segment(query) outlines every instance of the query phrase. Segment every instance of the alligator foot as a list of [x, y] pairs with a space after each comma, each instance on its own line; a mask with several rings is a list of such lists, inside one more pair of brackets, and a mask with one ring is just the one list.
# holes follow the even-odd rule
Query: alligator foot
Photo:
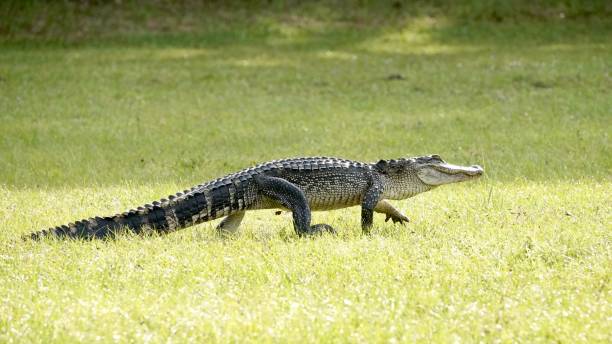
[[326, 224], [317, 224], [310, 226], [310, 231], [305, 235], [310, 236], [321, 235], [326, 232], [335, 235], [337, 234], [336, 230], [331, 226]]
[[410, 222], [409, 218], [403, 214], [399, 213], [397, 214], [386, 214], [385, 222], [387, 222], [391, 219], [393, 222], [394, 223], [398, 223], [402, 224]]

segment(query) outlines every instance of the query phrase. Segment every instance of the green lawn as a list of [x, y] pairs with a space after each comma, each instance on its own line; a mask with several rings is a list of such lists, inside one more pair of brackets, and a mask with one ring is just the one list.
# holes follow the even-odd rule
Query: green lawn
[[[435, 7], [397, 13], [376, 7], [336, 8], [332, 5], [274, 6], [262, 11], [241, 8], [151, 9], [88, 7], [58, 18], [61, 8], [29, 6], [0, 12], [0, 76], [0, 258], [0, 342], [382, 342], [612, 342], [612, 156], [609, 136], [612, 128], [612, 23], [608, 12], [596, 14], [573, 7], [509, 16], [510, 8], [498, 12], [463, 1], [478, 10], [467, 16], [462, 6], [448, 12]], [[125, 236], [113, 241], [20, 241], [22, 234], [96, 215], [110, 215], [262, 161], [292, 156], [331, 155], [366, 161], [437, 153], [451, 163], [484, 165], [487, 176], [476, 182], [448, 186], [395, 204], [412, 219], [408, 226], [393, 226], [377, 214], [372, 236], [361, 235], [358, 208], [314, 214], [315, 222], [328, 222], [339, 230], [338, 235], [303, 240], [294, 235], [290, 217], [267, 211], [248, 213], [241, 233], [228, 239], [215, 234], [215, 221], [161, 237]]]

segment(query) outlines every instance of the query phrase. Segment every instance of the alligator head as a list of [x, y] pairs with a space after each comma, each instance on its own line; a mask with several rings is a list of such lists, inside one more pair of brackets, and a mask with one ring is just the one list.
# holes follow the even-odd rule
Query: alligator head
[[474, 179], [480, 177], [484, 172], [483, 168], [477, 165], [468, 166], [460, 166], [446, 163], [439, 155], [432, 155], [430, 156], [417, 158], [415, 167], [418, 178], [425, 184], [435, 186]]
[[381, 160], [374, 167], [382, 173], [387, 181], [385, 189], [385, 198], [396, 199], [403, 199], [431, 189], [440, 185], [465, 181], [480, 177], [484, 172], [483, 168], [477, 165], [469, 166], [460, 166], [446, 163], [439, 155], [432, 155], [420, 157], [400, 159], [396, 160]]

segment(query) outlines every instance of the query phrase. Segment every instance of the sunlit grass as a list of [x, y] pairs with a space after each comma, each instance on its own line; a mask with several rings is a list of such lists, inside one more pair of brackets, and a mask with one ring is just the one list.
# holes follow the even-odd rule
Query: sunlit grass
[[[612, 312], [610, 282], [612, 276], [610, 114], [610, 32], [605, 21], [459, 22], [450, 17], [421, 14], [405, 19], [345, 14], [307, 4], [305, 14], [273, 12], [236, 22], [217, 19], [200, 27], [191, 14], [174, 32], [163, 32], [168, 23], [154, 21], [152, 33], [131, 24], [94, 38], [85, 28], [81, 41], [68, 34], [67, 42], [27, 40], [28, 34], [0, 39], [0, 216], [0, 342], [126, 342], [130, 341], [307, 342], [610, 342]], [[407, 226], [393, 226], [377, 214], [372, 235], [362, 236], [358, 208], [314, 214], [314, 222], [332, 223], [339, 235], [300, 240], [293, 232], [289, 215], [265, 211], [249, 213], [238, 236], [220, 237], [211, 222], [165, 236], [124, 236], [112, 241], [20, 241], [22, 234], [92, 216], [114, 214], [265, 160], [292, 156], [331, 155], [367, 161], [435, 153], [456, 164], [483, 164], [487, 175], [477, 182], [445, 186], [396, 205], [412, 219]], [[50, 36], [63, 27], [51, 23], [43, 33]]]
[[[293, 235], [289, 218], [264, 211], [249, 214], [242, 233], [229, 239], [217, 236], [211, 223], [163, 237], [126, 237], [106, 242], [13, 242], [14, 235], [3, 232], [1, 258], [2, 278], [1, 329], [5, 340], [18, 338], [25, 341], [118, 339], [151, 340], [260, 340], [264, 338], [287, 341], [356, 340], [366, 341], [409, 340], [541, 340], [548, 337], [561, 341], [607, 341], [611, 313], [609, 281], [612, 252], [610, 248], [610, 184], [583, 180], [571, 186], [564, 183], [494, 183], [486, 182], [437, 190], [397, 204], [413, 219], [407, 227], [396, 227], [377, 218], [377, 228], [372, 236], [359, 235], [357, 209], [315, 214], [315, 221], [330, 222], [340, 230], [339, 236], [302, 240]], [[0, 203], [2, 210], [14, 206], [23, 215], [1, 224], [3, 228], [32, 228], [49, 221], [60, 223], [93, 213], [111, 212], [178, 187], [174, 185], [147, 187], [126, 186], [122, 187], [41, 191], [37, 192], [2, 190], [8, 197]], [[61, 198], [63, 205], [50, 212], [44, 204], [57, 204]]]

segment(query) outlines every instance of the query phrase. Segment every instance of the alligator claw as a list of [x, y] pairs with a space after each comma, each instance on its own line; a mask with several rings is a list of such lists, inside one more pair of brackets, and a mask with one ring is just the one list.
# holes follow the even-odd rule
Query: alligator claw
[[385, 222], [387, 222], [391, 219], [395, 225], [395, 223], [399, 223], [403, 225], [404, 223], [408, 223], [410, 221], [408, 217], [402, 214], [399, 215], [401, 216], [396, 216], [388, 214], [386, 214]]

